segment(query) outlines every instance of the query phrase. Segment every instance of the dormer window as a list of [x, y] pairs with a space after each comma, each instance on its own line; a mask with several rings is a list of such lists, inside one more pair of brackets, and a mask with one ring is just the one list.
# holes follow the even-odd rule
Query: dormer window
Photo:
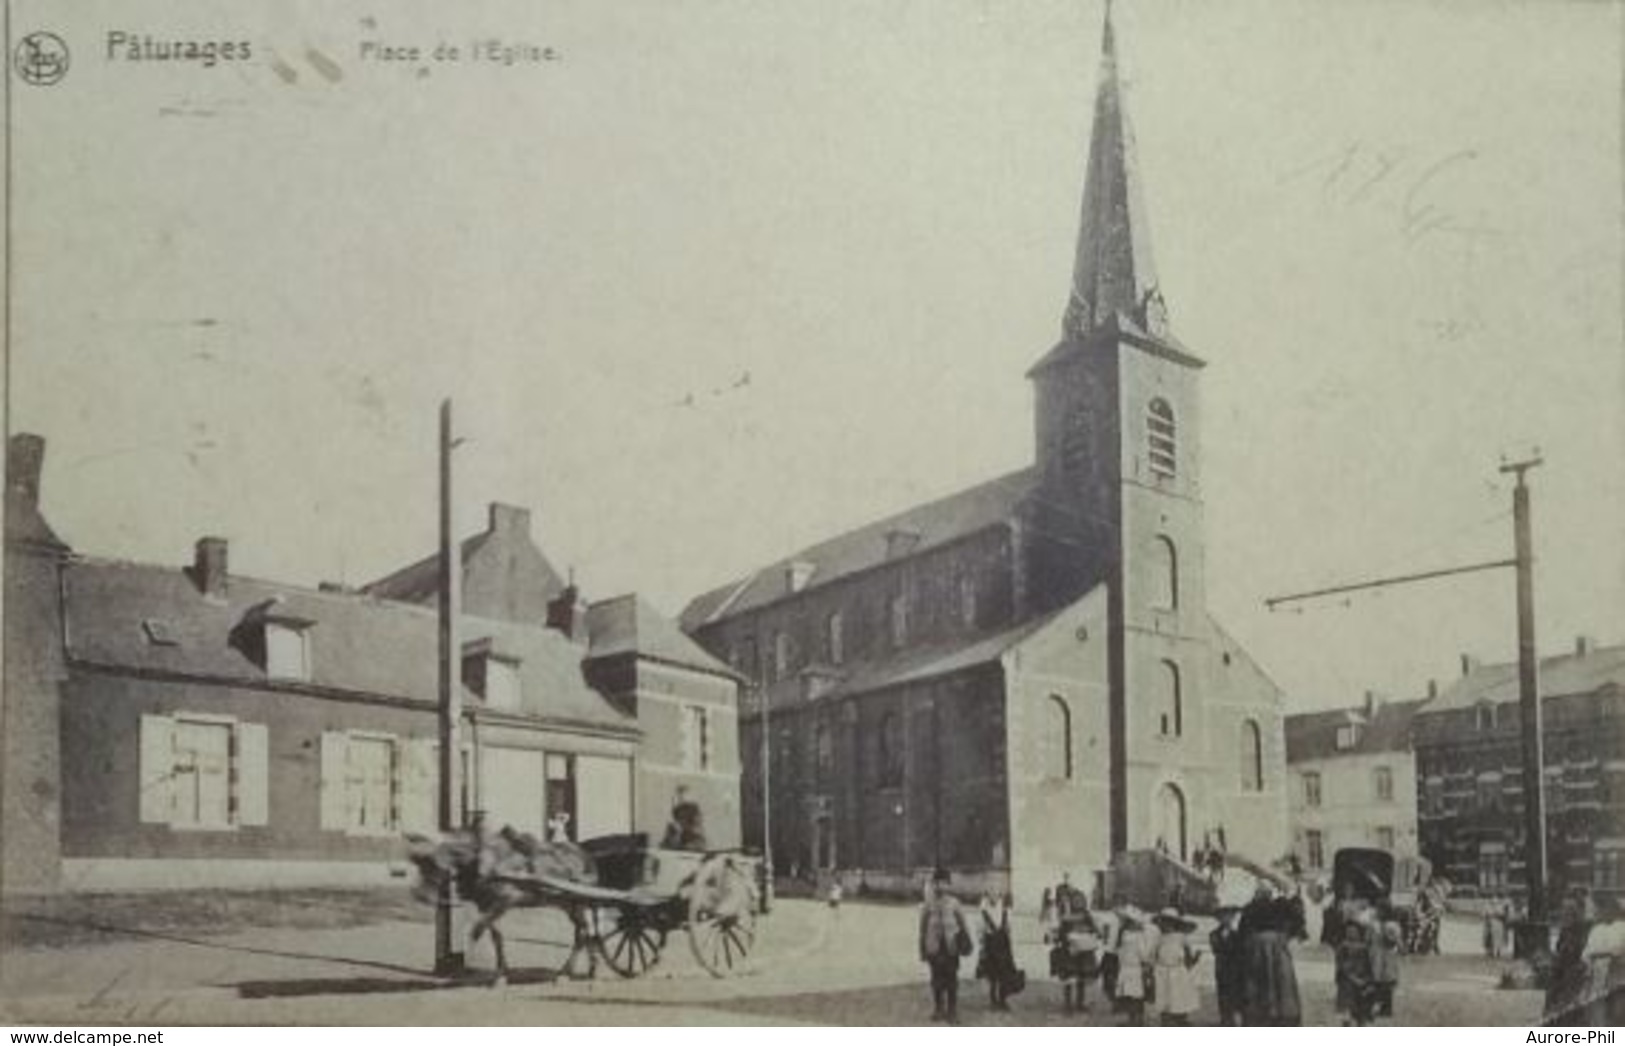
[[285, 620], [268, 619], [265, 624], [264, 634], [265, 666], [266, 675], [272, 679], [296, 681], [308, 681], [310, 677], [310, 663], [307, 628], [306, 624]]
[[1337, 750], [1342, 751], [1351, 749], [1358, 744], [1360, 736], [1360, 728], [1358, 723], [1347, 723], [1338, 727], [1335, 740]]
[[521, 659], [496, 648], [491, 639], [482, 639], [464, 645], [462, 679], [465, 686], [483, 700], [488, 709], [500, 711], [519, 711], [522, 704]]
[[1148, 445], [1148, 461], [1151, 474], [1156, 478], [1173, 479], [1176, 472], [1176, 423], [1174, 413], [1167, 401], [1159, 397], [1149, 403], [1146, 417]]
[[497, 657], [489, 657], [486, 664], [485, 699], [487, 706], [493, 709], [514, 711], [520, 707], [521, 691], [518, 662]]

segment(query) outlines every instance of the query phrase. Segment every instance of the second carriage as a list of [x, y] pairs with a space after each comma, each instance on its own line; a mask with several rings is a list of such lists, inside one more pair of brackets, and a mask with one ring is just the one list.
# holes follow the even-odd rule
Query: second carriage
[[600, 960], [618, 975], [629, 978], [641, 975], [657, 964], [674, 934], [686, 937], [690, 952], [701, 968], [715, 977], [726, 977], [742, 968], [755, 946], [757, 906], [754, 859], [739, 851], [691, 851], [650, 848], [642, 835], [627, 835], [588, 840], [581, 845], [594, 861], [595, 883], [544, 876], [524, 883], [527, 892], [535, 891], [528, 906], [558, 910], [568, 916], [570, 943], [563, 969], [574, 969], [584, 956], [589, 963]]

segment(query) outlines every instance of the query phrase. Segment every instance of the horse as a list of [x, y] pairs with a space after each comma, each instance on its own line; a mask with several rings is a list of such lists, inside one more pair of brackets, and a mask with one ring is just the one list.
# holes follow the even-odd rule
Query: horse
[[[497, 968], [492, 986], [504, 986], [510, 972], [499, 922], [506, 913], [515, 908], [538, 907], [553, 903], [542, 891], [526, 883], [542, 872], [577, 881], [590, 881], [593, 866], [585, 853], [568, 843], [540, 843], [528, 835], [506, 828], [494, 836], [466, 828], [450, 832], [438, 841], [416, 834], [406, 836], [407, 857], [419, 874], [413, 894], [426, 903], [437, 899], [448, 880], [454, 887], [457, 898], [472, 904], [478, 914], [468, 933], [470, 945], [490, 932]], [[576, 908], [566, 905], [578, 951], [589, 934], [583, 917]]]

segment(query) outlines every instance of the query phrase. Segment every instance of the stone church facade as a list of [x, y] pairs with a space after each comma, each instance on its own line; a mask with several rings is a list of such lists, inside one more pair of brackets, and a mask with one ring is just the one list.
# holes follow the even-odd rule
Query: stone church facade
[[760, 842], [767, 821], [777, 869], [832, 873], [873, 888], [909, 889], [935, 864], [952, 867], [961, 881], [1033, 895], [1064, 870], [1081, 882], [1122, 850], [1157, 846], [1182, 859], [1207, 840], [1267, 862], [1287, 849], [1281, 692], [1207, 612], [1201, 457], [1201, 359], [1173, 335], [1152, 264], [1146, 218], [1108, 14], [1073, 278], [1059, 342], [1027, 372], [1036, 396], [1034, 465], [825, 541], [693, 599], [680, 618], [685, 632], [756, 684], [740, 715], [746, 841]]

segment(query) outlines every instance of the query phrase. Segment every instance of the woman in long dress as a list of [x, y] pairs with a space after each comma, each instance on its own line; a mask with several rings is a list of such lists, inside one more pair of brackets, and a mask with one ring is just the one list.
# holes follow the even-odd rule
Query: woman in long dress
[[1198, 990], [1192, 968], [1197, 960], [1196, 952], [1191, 948], [1189, 935], [1196, 929], [1195, 924], [1187, 920], [1173, 907], [1159, 913], [1155, 920], [1159, 933], [1154, 954], [1154, 998], [1163, 1025], [1185, 1025], [1199, 1006]]
[[1116, 948], [1117, 964], [1116, 999], [1125, 1016], [1125, 1023], [1135, 1026], [1145, 1026], [1146, 1019], [1148, 967], [1153, 957], [1150, 943], [1139, 913], [1126, 911], [1121, 914], [1121, 930]]
[[1243, 910], [1242, 925], [1245, 995], [1243, 1011], [1245, 1024], [1252, 1026], [1299, 1026], [1302, 1020], [1302, 1011], [1290, 941], [1303, 933], [1303, 920], [1297, 898], [1278, 897], [1267, 885], [1261, 885], [1254, 898]]

